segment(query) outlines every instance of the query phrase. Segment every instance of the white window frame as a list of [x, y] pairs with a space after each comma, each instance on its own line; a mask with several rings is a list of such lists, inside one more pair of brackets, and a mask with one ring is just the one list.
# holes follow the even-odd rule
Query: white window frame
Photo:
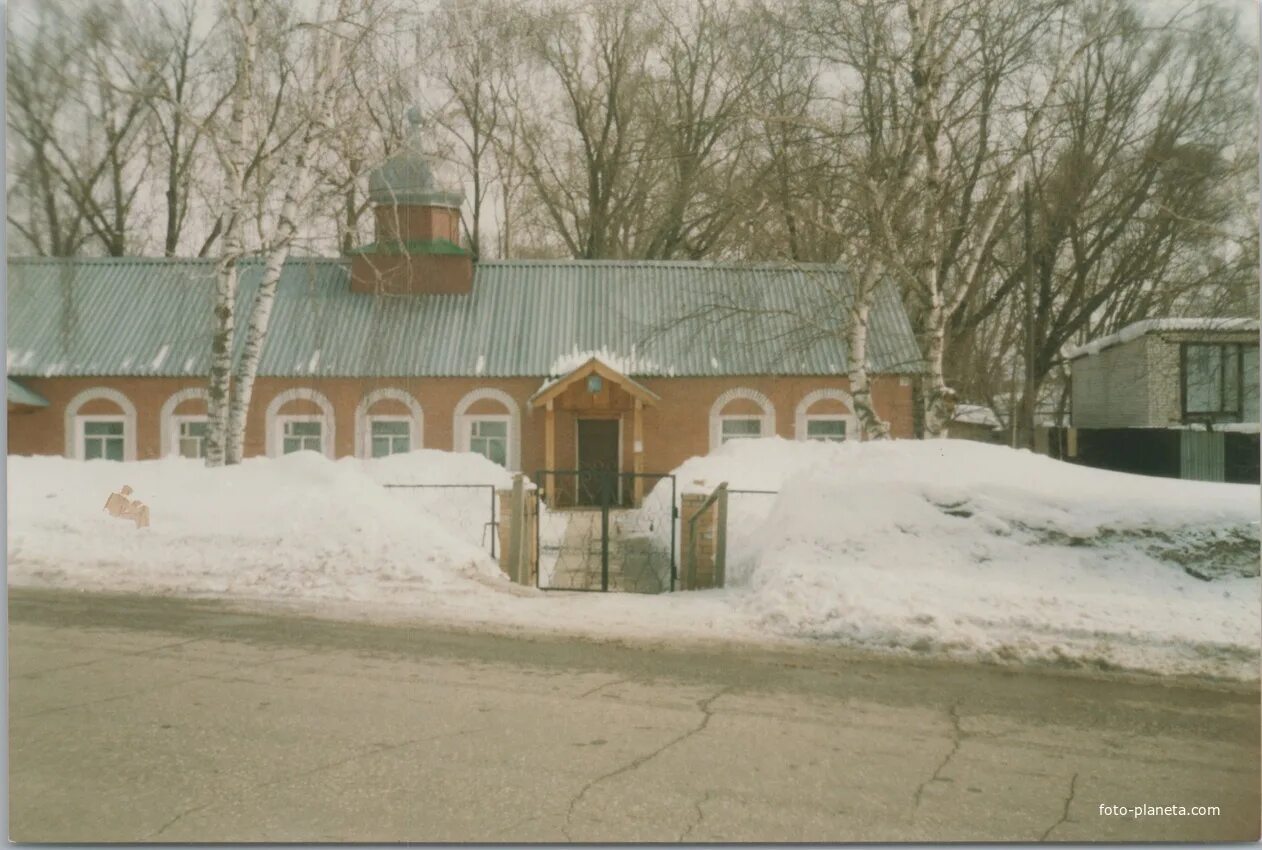
[[[711, 407], [709, 414], [710, 450], [713, 451], [723, 444], [722, 435], [722, 423], [725, 418], [760, 418], [762, 422], [760, 438], [768, 438], [776, 436], [776, 418], [774, 406], [766, 395], [747, 387], [737, 387], [726, 391], [717, 397]], [[729, 403], [739, 399], [753, 401], [761, 410], [761, 414], [724, 414], [723, 411]]]
[[[470, 428], [465, 421], [472, 418], [499, 416], [507, 416], [509, 421], [508, 434], [507, 467], [509, 471], [520, 471], [521, 423], [520, 407], [514, 398], [507, 393], [496, 388], [482, 387], [471, 391], [461, 398], [453, 412], [453, 446], [455, 451], [470, 452]], [[507, 412], [503, 414], [468, 414], [467, 412], [475, 403], [485, 399], [494, 400], [502, 405]]]
[[477, 422], [501, 422], [505, 424], [505, 456], [506, 468], [512, 457], [512, 445], [513, 423], [511, 415], [507, 414], [476, 414], [463, 416], [464, 429], [463, 440], [465, 446], [464, 451], [472, 452], [473, 428]]
[[81, 414], [75, 416], [76, 448], [77, 446], [76, 457], [86, 460], [86, 424], [92, 422], [119, 423], [123, 424], [123, 433], [121, 437], [123, 444], [123, 461], [135, 458], [128, 458], [128, 445], [134, 441], [134, 437], [130, 432], [134, 425], [125, 414]]
[[[408, 424], [409, 453], [418, 448], [415, 421], [413, 416], [400, 414], [374, 414], [365, 416], [364, 423], [365, 439], [364, 452], [364, 457], [373, 459], [372, 448], [373, 437], [372, 428], [374, 422], [402, 422]], [[392, 453], [386, 456], [392, 456], [399, 453]]]
[[328, 457], [328, 446], [326, 442], [328, 438], [327, 418], [319, 414], [281, 414], [274, 416], [275, 444], [278, 452], [277, 456], [284, 456], [285, 425], [291, 422], [319, 422], [322, 426], [320, 439], [321, 443], [320, 453]]
[[[71, 459], [83, 459], [82, 431], [78, 421], [81, 416], [90, 419], [105, 419], [111, 417], [120, 417], [124, 423], [124, 461], [134, 461], [137, 457], [137, 417], [134, 405], [124, 394], [110, 387], [94, 387], [84, 390], [74, 396], [66, 405], [63, 416], [64, 456]], [[79, 410], [87, 403], [98, 399], [110, 401], [120, 408], [122, 414], [79, 414]]]
[[[331, 460], [336, 458], [336, 421], [332, 405], [322, 393], [306, 387], [295, 387], [280, 393], [271, 400], [265, 412], [265, 452], [268, 457], [283, 457], [283, 426], [276, 423], [287, 420], [305, 418], [309, 420], [317, 419], [323, 422], [322, 433], [323, 455]], [[321, 414], [279, 414], [284, 405], [295, 400], [302, 400], [312, 402], [320, 408]]]
[[[854, 417], [841, 414], [807, 414], [804, 418], [804, 425], [802, 435], [802, 439], [806, 441], [829, 442], [847, 442], [853, 438], [853, 427]], [[844, 434], [840, 440], [831, 438], [811, 437], [809, 433], [809, 424], [816, 421], [835, 421], [842, 422], [845, 426]]]
[[[393, 387], [382, 387], [368, 393], [361, 400], [355, 412], [355, 422], [356, 432], [355, 449], [357, 456], [368, 460], [372, 457], [371, 446], [371, 419], [406, 418], [410, 424], [410, 443], [412, 452], [424, 447], [424, 415], [421, 405], [413, 395], [401, 389]], [[385, 400], [395, 401], [404, 405], [409, 411], [408, 415], [400, 414], [369, 414], [370, 409], [378, 402]]]
[[[762, 432], [765, 427], [764, 417], [758, 414], [721, 414], [719, 418], [719, 445], [736, 440], [761, 439], [767, 435]], [[759, 433], [755, 435], [739, 435], [725, 436], [723, 432], [723, 426], [726, 422], [735, 420], [756, 421], [759, 425]]]
[[208, 404], [208, 391], [203, 387], [188, 387], [174, 393], [165, 400], [160, 411], [160, 444], [159, 451], [161, 456], [179, 456], [178, 448], [179, 442], [179, 422], [192, 418], [209, 419], [208, 414], [186, 414], [176, 415], [175, 410], [186, 401], [199, 399]]
[[209, 415], [189, 414], [181, 414], [169, 416], [170, 428], [169, 445], [165, 447], [165, 452], [171, 456], [181, 457], [180, 451], [181, 425], [187, 422], [209, 422]]
[[[799, 441], [807, 441], [807, 420], [817, 418], [825, 418], [842, 419], [846, 421], [846, 441], [863, 440], [858, 418], [853, 414], [854, 404], [852, 396], [844, 390], [829, 388], [815, 390], [804, 396], [797, 406], [795, 413], [795, 438]], [[808, 412], [813, 405], [824, 400], [832, 400], [842, 403], [850, 413], [809, 414]]]

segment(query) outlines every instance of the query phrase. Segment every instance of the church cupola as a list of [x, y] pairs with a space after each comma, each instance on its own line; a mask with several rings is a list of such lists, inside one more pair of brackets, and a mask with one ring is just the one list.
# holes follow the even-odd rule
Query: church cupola
[[369, 197], [375, 220], [375, 241], [350, 252], [352, 259], [351, 277], [353, 291], [398, 294], [454, 294], [471, 292], [473, 278], [472, 255], [460, 245], [460, 208], [464, 199], [462, 192], [440, 186], [420, 145], [419, 111], [415, 107], [407, 113], [411, 129], [400, 150], [369, 173]]

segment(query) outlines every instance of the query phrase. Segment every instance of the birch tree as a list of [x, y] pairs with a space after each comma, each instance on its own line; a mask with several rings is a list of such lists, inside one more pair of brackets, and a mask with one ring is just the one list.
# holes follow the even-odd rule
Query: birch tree
[[213, 314], [214, 318], [207, 406], [206, 462], [208, 466], [223, 466], [229, 457], [232, 360], [233, 356], [239, 262], [244, 252], [244, 215], [246, 203], [246, 181], [252, 140], [249, 126], [250, 112], [253, 106], [259, 35], [262, 13], [258, 0], [230, 0], [227, 9], [235, 51], [235, 71], [231, 89], [231, 106], [222, 139], [216, 138], [215, 150], [224, 176], [224, 204], [218, 220], [227, 223], [216, 268]]
[[[361, 4], [353, 12], [351, 0], [339, 0], [332, 16], [296, 23], [291, 31], [304, 31], [310, 37], [303, 40], [300, 65], [281, 71], [289, 80], [290, 96], [298, 110], [297, 119], [300, 125], [288, 133], [295, 139], [277, 153], [272, 177], [284, 188], [278, 210], [263, 241], [265, 257], [262, 278], [252, 300], [241, 352], [233, 378], [229, 412], [226, 462], [233, 465], [242, 459], [246, 420], [261, 355], [267, 338], [277, 285], [298, 231], [298, 217], [304, 190], [312, 184], [314, 158], [335, 126], [332, 108], [342, 76], [344, 57], [376, 30], [372, 24], [373, 6]], [[339, 120], [354, 119], [344, 113]]]

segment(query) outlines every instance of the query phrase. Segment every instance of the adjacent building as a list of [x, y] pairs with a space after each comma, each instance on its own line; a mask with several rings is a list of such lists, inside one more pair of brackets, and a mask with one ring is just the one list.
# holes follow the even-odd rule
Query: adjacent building
[[1066, 352], [1071, 362], [1072, 424], [1076, 438], [1077, 459], [1090, 466], [1140, 473], [1212, 481], [1257, 482], [1259, 478], [1259, 321], [1251, 318], [1181, 318], [1145, 320]]

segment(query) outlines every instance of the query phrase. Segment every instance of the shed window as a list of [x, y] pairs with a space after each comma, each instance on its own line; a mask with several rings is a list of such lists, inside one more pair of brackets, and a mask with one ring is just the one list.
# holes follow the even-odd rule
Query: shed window
[[811, 440], [840, 442], [846, 440], [846, 420], [841, 417], [819, 417], [807, 417], [807, 439]]
[[317, 419], [289, 419], [282, 422], [282, 450], [284, 454], [307, 450], [319, 452], [323, 450], [322, 442], [323, 422]]
[[758, 438], [762, 436], [762, 420], [758, 417], [746, 417], [726, 416], [722, 418], [721, 431], [721, 444], [737, 439], [745, 439]]
[[1259, 348], [1255, 346], [1246, 346], [1242, 354], [1242, 421], [1249, 422], [1259, 422]]
[[205, 444], [208, 427], [208, 420], [204, 419], [184, 419], [179, 421], [178, 444], [178, 454], [183, 457], [196, 459], [205, 457]]
[[407, 418], [373, 418], [371, 422], [371, 457], [378, 458], [395, 454], [402, 454], [411, 451], [410, 424]]
[[82, 452], [81, 456], [86, 460], [101, 459], [120, 461], [124, 460], [125, 446], [125, 421], [121, 418], [80, 418]]
[[1230, 421], [1241, 419], [1242, 410], [1246, 411], [1244, 418], [1249, 422], [1257, 419], [1258, 375], [1258, 347], [1235, 344], [1212, 344], [1190, 343], [1183, 346], [1183, 401], [1186, 418], [1196, 420], [1224, 419]]
[[505, 466], [507, 462], [508, 434], [509, 424], [508, 417], [470, 417], [469, 422], [469, 443], [470, 451], [482, 455], [495, 463]]

